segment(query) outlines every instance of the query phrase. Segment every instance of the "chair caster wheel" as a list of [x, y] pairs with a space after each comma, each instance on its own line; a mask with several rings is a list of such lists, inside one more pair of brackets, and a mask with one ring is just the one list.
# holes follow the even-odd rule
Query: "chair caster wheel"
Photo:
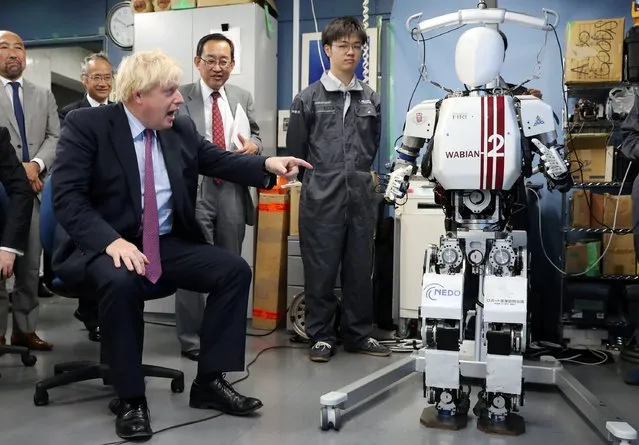
[[49, 401], [49, 396], [47, 391], [45, 390], [40, 389], [36, 389], [33, 400], [36, 407], [37, 406], [44, 406], [48, 405]]
[[332, 429], [339, 431], [341, 424], [341, 414], [339, 408], [327, 407], [321, 407], [321, 413], [320, 426], [322, 431], [326, 431]]
[[21, 361], [23, 365], [27, 367], [31, 367], [35, 365], [37, 361], [37, 358], [33, 355], [27, 354], [23, 354], [21, 357]]
[[171, 381], [171, 391], [174, 393], [183, 393], [185, 388], [184, 379], [184, 377], [178, 377], [180, 378], [176, 378]]

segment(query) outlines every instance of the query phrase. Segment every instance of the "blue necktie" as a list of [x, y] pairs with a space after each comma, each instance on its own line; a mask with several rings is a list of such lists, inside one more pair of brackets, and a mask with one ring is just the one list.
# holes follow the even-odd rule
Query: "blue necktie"
[[22, 154], [23, 162], [30, 162], [30, 159], [27, 141], [24, 114], [19, 94], [20, 86], [19, 82], [9, 82], [13, 89], [13, 97], [14, 113], [17, 121], [22, 142]]

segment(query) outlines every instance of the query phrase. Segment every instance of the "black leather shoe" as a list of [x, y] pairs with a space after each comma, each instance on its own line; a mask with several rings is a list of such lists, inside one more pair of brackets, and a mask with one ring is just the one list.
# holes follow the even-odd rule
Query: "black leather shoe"
[[194, 380], [190, 392], [190, 407], [201, 409], [214, 409], [231, 415], [242, 416], [251, 414], [261, 408], [263, 405], [261, 401], [257, 399], [244, 396], [235, 391], [231, 385], [224, 379], [223, 375], [206, 384], [200, 384]]
[[184, 351], [181, 352], [181, 355], [193, 361], [199, 361], [200, 351], [201, 350], [197, 349], [196, 350]]
[[54, 294], [47, 287], [42, 279], [40, 279], [38, 286], [38, 296], [41, 298], [49, 298], [53, 296]]
[[121, 438], [126, 440], [141, 441], [149, 440], [152, 436], [153, 432], [150, 425], [149, 412], [146, 405], [140, 405], [134, 406], [121, 400], [117, 408], [116, 429], [116, 434]]

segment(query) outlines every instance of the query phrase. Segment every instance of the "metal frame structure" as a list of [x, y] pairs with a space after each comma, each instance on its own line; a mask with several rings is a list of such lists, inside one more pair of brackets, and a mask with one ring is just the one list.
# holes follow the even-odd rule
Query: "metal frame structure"
[[[338, 390], [327, 393], [320, 397], [321, 411], [321, 429], [326, 430], [331, 429], [340, 430], [342, 411], [349, 411], [388, 390], [416, 372], [423, 372], [425, 360], [420, 350]], [[610, 440], [610, 422], [625, 422], [617, 410], [597, 397], [564, 368], [558, 360], [550, 358], [539, 362], [525, 362], [523, 369], [524, 380], [529, 383], [556, 387], [573, 406], [576, 411], [581, 414], [604, 439]], [[461, 360], [460, 365], [461, 375], [467, 378], [486, 379], [486, 363]], [[628, 440], [637, 439], [634, 431], [634, 437]]]

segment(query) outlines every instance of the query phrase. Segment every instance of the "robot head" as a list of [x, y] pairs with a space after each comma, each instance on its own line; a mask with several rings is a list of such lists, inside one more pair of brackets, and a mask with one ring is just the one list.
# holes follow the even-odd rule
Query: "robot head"
[[464, 32], [458, 40], [455, 52], [455, 66], [457, 75], [460, 80], [470, 88], [476, 88], [495, 80], [498, 77], [503, 64], [505, 53], [504, 42], [497, 30], [485, 27], [475, 27]]

